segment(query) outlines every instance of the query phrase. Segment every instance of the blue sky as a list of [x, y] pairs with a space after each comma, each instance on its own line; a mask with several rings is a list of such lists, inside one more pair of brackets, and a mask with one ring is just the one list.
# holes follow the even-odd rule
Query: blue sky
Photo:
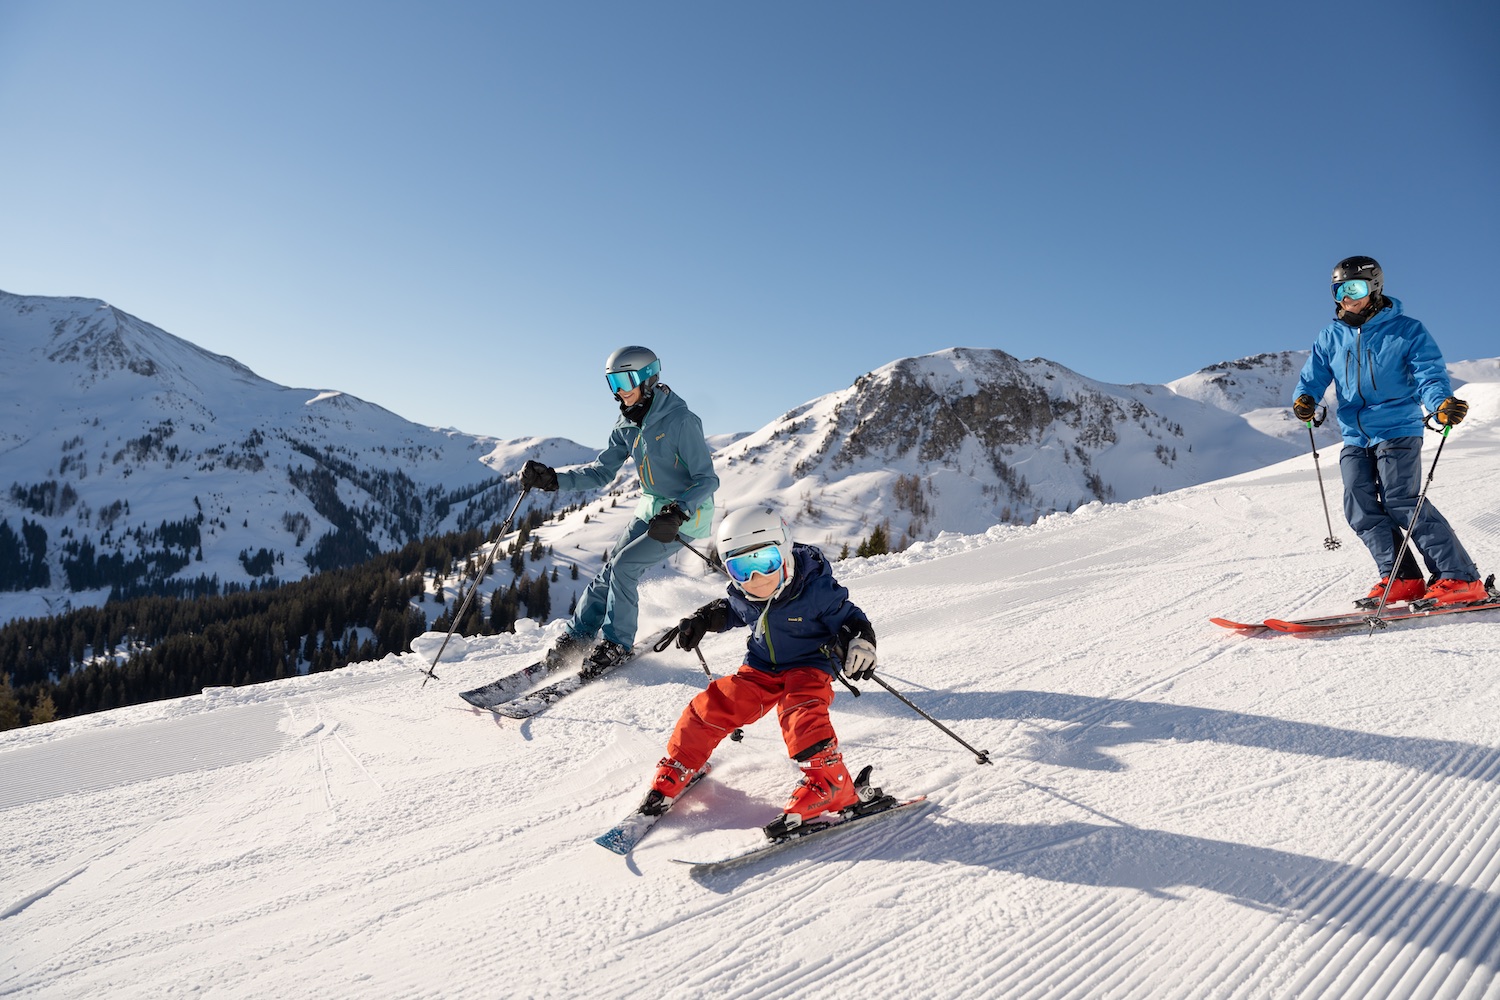
[[1491, 273], [1500, 257], [1500, 9], [1493, 3], [909, 3], [392, 3], [7, 0], [0, 4], [0, 189], [5, 195], [0, 287], [13, 293], [99, 297], [282, 384], [346, 390], [419, 422], [505, 437], [556, 435], [599, 446], [615, 416], [601, 368], [615, 346], [645, 343], [712, 433], [752, 429], [893, 359], [964, 345], [1048, 358], [1104, 382], [1165, 382], [1224, 359], [1307, 346], [1332, 313], [1326, 276], [1339, 257], [1364, 252], [1383, 261], [1389, 290], [1431, 328], [1449, 361], [1500, 355]]

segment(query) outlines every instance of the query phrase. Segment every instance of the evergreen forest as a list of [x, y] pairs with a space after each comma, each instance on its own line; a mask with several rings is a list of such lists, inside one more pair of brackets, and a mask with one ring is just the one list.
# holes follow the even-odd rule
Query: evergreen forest
[[[257, 587], [217, 596], [139, 596], [49, 617], [14, 621], [0, 630], [0, 730], [142, 703], [197, 694], [207, 687], [235, 686], [326, 670], [409, 650], [410, 640], [428, 630], [447, 631], [461, 600], [451, 610], [437, 598], [429, 606], [426, 580], [446, 581], [462, 594], [480, 571], [475, 551], [490, 551], [480, 530], [471, 530], [425, 539], [351, 567], [327, 571], [293, 583]], [[529, 533], [549, 515], [533, 510], [508, 548], [509, 558], [485, 567], [487, 576], [498, 570], [513, 577], [508, 586], [496, 587], [490, 599], [472, 601], [455, 631], [465, 636], [510, 631], [523, 614], [545, 622], [552, 612], [548, 572], [528, 573], [527, 561], [538, 562], [546, 551]]]

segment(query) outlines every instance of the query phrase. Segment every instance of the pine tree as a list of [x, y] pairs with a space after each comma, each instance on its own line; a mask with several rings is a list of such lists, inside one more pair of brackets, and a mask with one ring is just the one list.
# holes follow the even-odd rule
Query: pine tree
[[21, 727], [21, 707], [15, 692], [11, 685], [10, 674], [0, 674], [0, 732]]
[[857, 556], [866, 557], [888, 554], [889, 550], [888, 532], [884, 523], [875, 527], [870, 537], [861, 543], [857, 550]]

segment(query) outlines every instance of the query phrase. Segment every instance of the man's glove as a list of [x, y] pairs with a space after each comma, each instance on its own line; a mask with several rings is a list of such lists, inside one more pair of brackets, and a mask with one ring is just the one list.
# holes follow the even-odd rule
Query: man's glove
[[677, 539], [679, 528], [688, 521], [688, 516], [675, 500], [662, 509], [648, 524], [647, 535], [658, 542], [668, 543]]
[[727, 623], [726, 602], [721, 599], [700, 608], [690, 616], [681, 620], [678, 625], [676, 643], [681, 649], [690, 651], [696, 647], [704, 636], [710, 631], [721, 632]]
[[525, 489], [537, 488], [547, 492], [553, 492], [559, 489], [558, 479], [554, 469], [534, 460], [529, 460], [524, 464], [520, 477], [521, 486]]
[[866, 680], [873, 676], [877, 661], [876, 649], [873, 643], [862, 637], [856, 637], [849, 642], [844, 659], [843, 670], [846, 676], [852, 681]]
[[1314, 419], [1317, 407], [1316, 401], [1310, 396], [1306, 394], [1301, 394], [1295, 400], [1292, 408], [1294, 414], [1299, 421], [1305, 423]]
[[1467, 414], [1469, 407], [1468, 403], [1456, 397], [1450, 396], [1439, 405], [1434, 415], [1438, 424], [1451, 426], [1459, 424]]

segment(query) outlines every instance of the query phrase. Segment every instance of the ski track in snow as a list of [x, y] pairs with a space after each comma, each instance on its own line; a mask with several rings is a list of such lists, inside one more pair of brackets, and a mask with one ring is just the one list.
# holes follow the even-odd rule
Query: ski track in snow
[[[1309, 459], [1183, 491], [845, 566], [839, 573], [877, 625], [884, 679], [995, 760], [987, 767], [873, 684], [833, 706], [846, 756], [894, 793], [930, 795], [928, 807], [727, 872], [694, 877], [672, 857], [715, 857], [755, 842], [796, 778], [771, 718], [715, 753], [716, 771], [625, 860], [590, 843], [640, 796], [681, 708], [705, 681], [695, 658], [676, 649], [648, 656], [522, 725], [466, 708], [455, 693], [520, 666], [548, 641], [543, 633], [473, 641], [423, 687], [414, 654], [330, 674], [107, 713], [0, 738], [0, 997], [286, 996], [611, 997], [990, 996], [1024, 998], [1500, 997], [1500, 615], [1316, 637], [1228, 633], [1206, 619], [1334, 610], [1371, 583], [1368, 556], [1341, 523], [1342, 550], [1330, 553]], [[1472, 424], [1446, 449], [1432, 494], [1487, 572], [1500, 567], [1491, 494], [1500, 469], [1500, 392], [1471, 384]], [[644, 630], [664, 624], [720, 592], [711, 578], [661, 574], [643, 588]], [[703, 641], [716, 674], [737, 665], [743, 631]]]

